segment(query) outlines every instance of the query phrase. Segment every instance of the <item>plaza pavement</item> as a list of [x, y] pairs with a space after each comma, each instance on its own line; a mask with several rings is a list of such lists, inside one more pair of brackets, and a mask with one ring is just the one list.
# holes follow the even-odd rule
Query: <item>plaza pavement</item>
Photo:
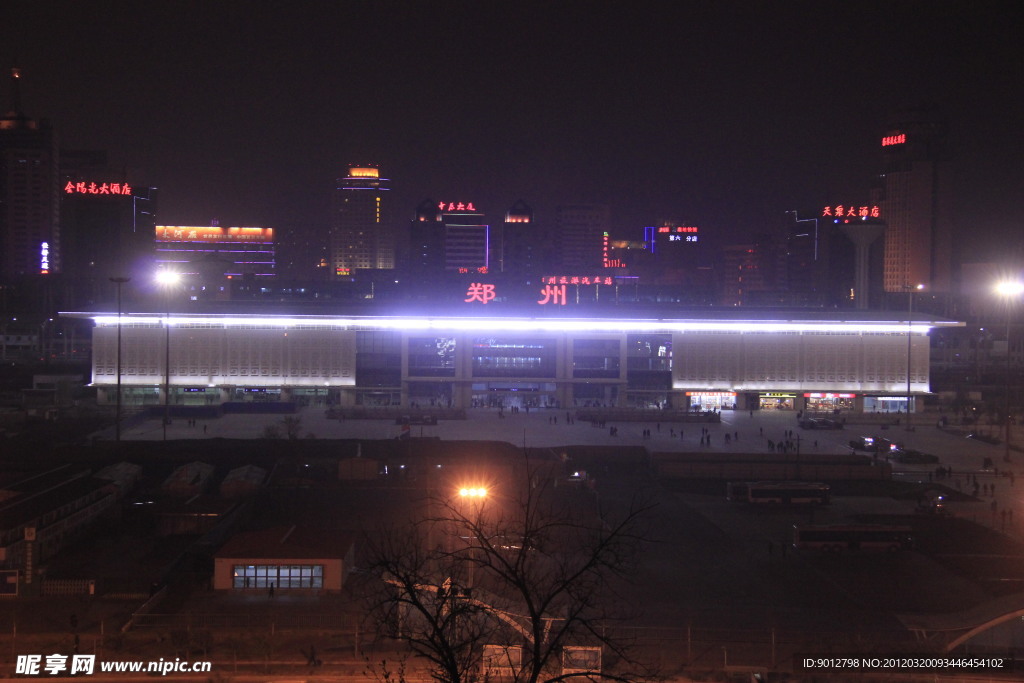
[[[961, 492], [971, 494], [975, 476], [980, 485], [992, 485], [993, 495], [982, 495], [983, 502], [951, 502], [948, 507], [952, 513], [992, 526], [1002, 527], [1002, 517], [990, 511], [991, 500], [997, 500], [997, 509], [1013, 510], [1014, 528], [1024, 533], [1024, 478], [1019, 488], [1014, 480], [1024, 474], [1024, 452], [1012, 450], [1010, 463], [1004, 462], [1005, 446], [964, 437], [965, 429], [938, 429], [938, 413], [915, 414], [913, 431], [895, 423], [894, 415], [848, 415], [846, 428], [839, 430], [800, 430], [795, 412], [786, 411], [723, 411], [721, 423], [639, 422], [608, 422], [601, 429], [584, 420], [566, 421], [576, 412], [563, 409], [533, 409], [529, 413], [483, 408], [468, 410], [465, 420], [442, 420], [436, 425], [411, 425], [411, 436], [451, 441], [464, 440], [503, 441], [532, 448], [570, 446], [643, 446], [653, 453], [691, 452], [718, 453], [769, 453], [767, 440], [781, 441], [791, 429], [794, 439], [799, 437], [801, 454], [826, 456], [852, 453], [848, 441], [859, 436], [882, 436], [911, 448], [939, 456], [941, 466], [954, 469], [954, 478], [935, 481], [955, 489], [959, 479]], [[193, 427], [186, 418], [176, 418], [167, 428], [167, 440], [210, 439], [262, 439], [267, 426], [276, 425], [283, 434], [283, 414], [229, 414], [213, 419], [198, 419]], [[398, 438], [402, 428], [392, 420], [328, 418], [324, 408], [306, 407], [295, 413], [301, 420], [300, 438], [380, 440]], [[122, 428], [122, 440], [163, 440], [161, 420], [154, 418]], [[893, 462], [894, 480], [932, 482], [937, 465], [903, 465]], [[1024, 445], [1024, 433], [1019, 426], [1010, 441]], [[93, 438], [113, 439], [113, 428], [108, 428]], [[703, 428], [710, 435], [710, 445], [700, 445]], [[983, 471], [982, 464], [989, 457], [995, 467]], [[610, 435], [611, 426], [618, 428], [615, 437]], [[998, 433], [998, 428], [988, 427], [989, 433]]]

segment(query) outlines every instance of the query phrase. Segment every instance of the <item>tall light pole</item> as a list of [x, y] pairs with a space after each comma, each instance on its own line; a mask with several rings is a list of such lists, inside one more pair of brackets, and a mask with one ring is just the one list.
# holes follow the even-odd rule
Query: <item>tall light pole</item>
[[997, 284], [995, 288], [997, 294], [1005, 298], [1006, 310], [1006, 344], [1005, 393], [1004, 413], [1005, 425], [1005, 447], [1004, 462], [1010, 462], [1011, 422], [1010, 399], [1010, 373], [1011, 369], [1010, 346], [1010, 338], [1012, 303], [1024, 293], [1024, 283], [1017, 281], [1004, 281]]
[[912, 324], [913, 298], [914, 291], [919, 291], [924, 289], [924, 284], [918, 284], [914, 286], [907, 284], [905, 287], [908, 293], [908, 310], [907, 375], [907, 399], [906, 430], [911, 432], [912, 371], [912, 336], [913, 328]]
[[117, 389], [116, 400], [115, 433], [116, 442], [120, 443], [121, 439], [122, 383], [122, 326], [121, 322], [122, 308], [122, 285], [130, 281], [129, 277], [112, 277], [108, 279], [116, 285], [117, 315], [118, 313], [117, 328], [116, 367], [117, 378], [116, 376]]
[[156, 277], [157, 281], [164, 289], [166, 314], [164, 322], [165, 332], [165, 366], [164, 389], [163, 440], [167, 441], [167, 428], [169, 419], [170, 377], [170, 327], [169, 323], [170, 311], [170, 294], [172, 287], [180, 281], [180, 275], [170, 270], [165, 269], [158, 272]]

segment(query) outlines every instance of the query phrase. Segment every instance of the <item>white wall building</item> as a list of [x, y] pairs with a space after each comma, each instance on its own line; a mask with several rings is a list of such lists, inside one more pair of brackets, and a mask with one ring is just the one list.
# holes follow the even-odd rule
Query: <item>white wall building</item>
[[[919, 316], [847, 311], [826, 318], [820, 311], [804, 311], [785, 319], [775, 312], [723, 311], [714, 318], [705, 310], [700, 318], [654, 319], [558, 317], [442, 316], [381, 316], [189, 314], [132, 314], [122, 316], [121, 377], [125, 405], [162, 404], [168, 358], [171, 405], [213, 405], [234, 401], [278, 401], [366, 407], [487, 406], [666, 408], [687, 410], [758, 409], [884, 411], [906, 410], [908, 396], [929, 392], [929, 330], [962, 324]], [[118, 317], [113, 314], [67, 313], [94, 319], [93, 376], [101, 404], [116, 402]]]

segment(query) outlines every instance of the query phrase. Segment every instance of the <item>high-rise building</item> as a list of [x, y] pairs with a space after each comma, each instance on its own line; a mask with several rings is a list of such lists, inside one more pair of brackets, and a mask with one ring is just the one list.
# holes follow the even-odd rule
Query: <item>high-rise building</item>
[[950, 292], [952, 287], [952, 242], [953, 234], [951, 168], [945, 149], [945, 127], [933, 119], [931, 114], [920, 110], [903, 111], [880, 140], [884, 169], [874, 190], [875, 202], [881, 206], [881, 214], [886, 223], [884, 267], [884, 289], [886, 293], [906, 292], [908, 288], [923, 284], [928, 291], [935, 293]]
[[557, 208], [557, 235], [559, 242], [558, 250], [561, 268], [567, 271], [587, 271], [608, 266], [608, 238], [610, 230], [610, 213], [608, 205], [565, 205]]
[[441, 220], [444, 225], [444, 266], [447, 271], [484, 273], [490, 271], [490, 226], [485, 222], [483, 213], [476, 209], [473, 202], [463, 202], [439, 202], [438, 207], [441, 212]]
[[333, 273], [337, 277], [350, 277], [357, 269], [393, 269], [395, 265], [395, 237], [387, 215], [387, 196], [390, 180], [380, 177], [379, 169], [371, 166], [352, 167], [348, 168], [348, 175], [338, 179], [332, 198], [332, 215], [329, 243], [329, 258]]
[[780, 305], [785, 300], [785, 289], [786, 255], [785, 248], [769, 235], [761, 236], [752, 243], [726, 246], [722, 252], [722, 279], [721, 304], [727, 306], [771, 306]]
[[183, 275], [190, 276], [196, 284], [211, 285], [225, 279], [263, 279], [275, 276], [274, 230], [270, 228], [254, 227], [223, 227], [215, 226], [155, 226], [155, 236], [158, 268], [165, 267]]
[[154, 230], [156, 219], [157, 188], [130, 182], [125, 172], [111, 169], [104, 151], [61, 149], [60, 154], [60, 228], [62, 252], [62, 272], [65, 278], [74, 283], [73, 299], [81, 305], [112, 300], [116, 291], [110, 277], [128, 277], [138, 282], [151, 277], [155, 267]]
[[525, 274], [532, 274], [544, 268], [544, 254], [550, 253], [550, 245], [545, 243], [544, 237], [534, 221], [534, 210], [520, 199], [506, 211], [504, 221], [500, 226], [492, 242], [492, 256], [491, 260], [494, 272], [503, 272]]
[[61, 271], [59, 167], [59, 153], [57, 135], [47, 121], [31, 119], [21, 111], [20, 90], [21, 75], [19, 69], [11, 69], [11, 107], [0, 120], [0, 281], [27, 275], [51, 274]]
[[425, 199], [416, 208], [409, 229], [409, 240], [407, 267], [410, 272], [419, 274], [440, 272], [444, 270], [444, 226], [440, 204], [430, 199]]

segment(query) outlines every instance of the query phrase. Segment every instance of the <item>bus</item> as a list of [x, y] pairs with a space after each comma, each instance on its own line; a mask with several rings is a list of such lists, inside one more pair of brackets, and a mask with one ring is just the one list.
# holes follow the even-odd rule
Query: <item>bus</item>
[[823, 552], [839, 553], [845, 551], [879, 551], [894, 552], [912, 547], [913, 543], [912, 528], [908, 526], [867, 525], [843, 525], [809, 526], [794, 525], [794, 538], [793, 547], [799, 550], [817, 550]]
[[731, 482], [727, 484], [727, 499], [731, 501], [753, 504], [772, 504], [825, 505], [830, 502], [830, 487], [826, 484], [822, 483], [774, 481], [763, 481], [761, 482]]

